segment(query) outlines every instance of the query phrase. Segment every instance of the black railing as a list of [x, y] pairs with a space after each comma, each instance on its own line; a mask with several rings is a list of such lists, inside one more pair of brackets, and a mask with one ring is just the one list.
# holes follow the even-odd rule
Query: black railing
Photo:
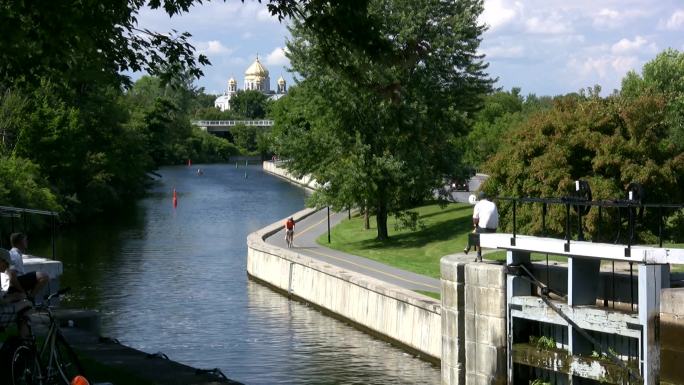
[[547, 223], [548, 207], [555, 205], [564, 206], [565, 211], [564, 238], [566, 242], [565, 251], [569, 252], [570, 242], [572, 238], [571, 208], [577, 213], [577, 240], [584, 241], [583, 224], [582, 218], [586, 216], [592, 207], [598, 207], [598, 214], [596, 238], [601, 238], [601, 234], [604, 208], [617, 208], [617, 229], [618, 233], [613, 243], [617, 243], [621, 234], [624, 220], [623, 215], [627, 214], [627, 247], [626, 256], [629, 256], [629, 251], [635, 240], [635, 231], [638, 222], [643, 216], [644, 209], [657, 209], [658, 221], [658, 238], [659, 248], [663, 245], [665, 209], [671, 210], [684, 208], [684, 203], [643, 203], [631, 200], [614, 200], [588, 201], [576, 197], [554, 198], [541, 198], [523, 197], [519, 198], [509, 197], [499, 197], [495, 200], [512, 202], [512, 231], [511, 246], [515, 246], [516, 238], [518, 234], [517, 212], [521, 204], [532, 203], [542, 203], [542, 230], [543, 236], [548, 236], [547, 229]]
[[[51, 244], [52, 254], [52, 259], [55, 259], [56, 255], [56, 234], [58, 213], [53, 211], [42, 210], [23, 208], [4, 206], [0, 206], [0, 218], [9, 218], [10, 224], [10, 232], [12, 233], [16, 232], [17, 220], [20, 221], [23, 232], [27, 232], [29, 225], [30, 215], [36, 215], [49, 217], [50, 223]], [[5, 237], [2, 233], [2, 227], [0, 227], [0, 245], [4, 243]]]

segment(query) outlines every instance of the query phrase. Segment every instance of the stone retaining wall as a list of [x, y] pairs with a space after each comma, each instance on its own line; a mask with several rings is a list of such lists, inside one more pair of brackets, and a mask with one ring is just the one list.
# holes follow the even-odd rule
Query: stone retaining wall
[[318, 184], [316, 180], [307, 175], [301, 178], [298, 178], [292, 175], [286, 170], [278, 166], [279, 162], [264, 161], [262, 165], [263, 170], [269, 173], [287, 180], [294, 183], [301, 185], [306, 188], [314, 190], [318, 188]]
[[[277, 222], [249, 235], [247, 240], [248, 250], [247, 272], [251, 276], [267, 283], [295, 297], [327, 310], [342, 318], [391, 340], [432, 360], [440, 360], [442, 351], [441, 308], [439, 302], [428, 297], [358, 273], [342, 269], [298, 253], [293, 249], [284, 249], [267, 243], [263, 240], [281, 230], [282, 221]], [[296, 222], [312, 214], [315, 210], [307, 209], [293, 215]]]
[[483, 263], [474, 263], [466, 262], [460, 257], [449, 256], [441, 258], [442, 314], [442, 385], [487, 384], [507, 384], [506, 322], [506, 274], [503, 266]]
[[684, 363], [684, 288], [676, 289], [665, 289], [661, 291], [660, 314], [660, 334], [661, 356], [661, 384], [684, 384], [684, 369], [682, 369], [682, 363]]

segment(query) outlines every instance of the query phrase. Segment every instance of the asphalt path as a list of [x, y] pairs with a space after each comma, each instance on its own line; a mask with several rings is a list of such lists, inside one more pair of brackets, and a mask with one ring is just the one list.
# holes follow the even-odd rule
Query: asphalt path
[[[316, 239], [327, 232], [327, 210], [323, 209], [296, 223], [293, 246], [293, 250], [302, 254], [348, 270], [354, 271], [403, 288], [415, 291], [417, 290], [440, 293], [440, 280], [434, 278], [407, 271], [365, 258], [325, 247], [317, 243]], [[284, 229], [266, 239], [268, 243], [281, 247], [286, 247]], [[348, 216], [346, 211], [337, 213], [330, 211], [330, 218], [331, 228]]]

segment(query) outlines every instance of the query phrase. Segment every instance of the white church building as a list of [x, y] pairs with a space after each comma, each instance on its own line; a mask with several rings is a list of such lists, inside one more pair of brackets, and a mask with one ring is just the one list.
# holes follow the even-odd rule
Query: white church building
[[[281, 76], [277, 81], [277, 87], [275, 91], [271, 90], [269, 71], [262, 64], [257, 56], [256, 60], [246, 69], [244, 76], [244, 90], [255, 90], [260, 91], [271, 99], [276, 100], [288, 93], [285, 79]], [[231, 77], [228, 82], [227, 91], [216, 99], [214, 105], [222, 111], [230, 110], [230, 99], [238, 92], [237, 83], [235, 79]]]

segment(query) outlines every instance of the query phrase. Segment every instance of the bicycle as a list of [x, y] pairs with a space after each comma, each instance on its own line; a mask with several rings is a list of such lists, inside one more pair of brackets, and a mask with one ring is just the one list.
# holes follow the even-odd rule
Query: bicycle
[[292, 248], [293, 242], [293, 238], [294, 230], [286, 230], [286, 240], [287, 246], [288, 248]]
[[13, 385], [40, 385], [61, 384], [70, 385], [73, 377], [85, 374], [77, 356], [64, 337], [52, 312], [51, 301], [65, 294], [70, 288], [66, 288], [47, 296], [42, 304], [32, 306], [35, 311], [44, 312], [48, 317], [49, 323], [47, 334], [39, 350], [35, 335], [32, 330], [28, 311], [24, 311], [19, 314], [21, 321], [26, 323], [29, 337], [21, 339], [12, 356], [11, 365], [11, 379]]

